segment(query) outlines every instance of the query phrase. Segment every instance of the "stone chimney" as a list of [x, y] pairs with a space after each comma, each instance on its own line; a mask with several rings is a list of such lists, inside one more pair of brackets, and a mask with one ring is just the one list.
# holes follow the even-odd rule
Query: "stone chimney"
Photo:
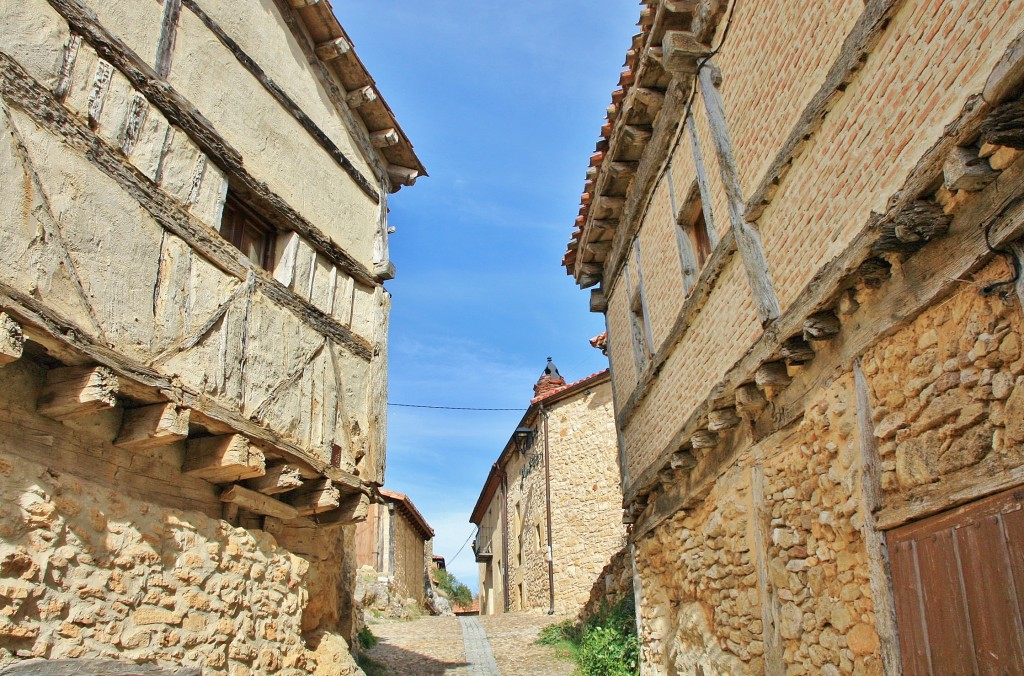
[[559, 373], [557, 368], [550, 357], [548, 357], [546, 366], [542, 375], [534, 386], [534, 397], [541, 397], [563, 386], [567, 383]]

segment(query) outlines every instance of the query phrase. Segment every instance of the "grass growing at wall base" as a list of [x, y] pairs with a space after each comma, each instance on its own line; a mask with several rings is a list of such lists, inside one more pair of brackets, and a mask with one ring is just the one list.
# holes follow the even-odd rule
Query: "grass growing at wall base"
[[565, 650], [578, 665], [580, 674], [584, 676], [632, 676], [639, 673], [639, 644], [635, 628], [635, 608], [632, 596], [628, 596], [616, 605], [602, 608], [591, 618], [584, 623], [578, 623], [571, 620], [545, 627], [540, 633], [537, 643], [554, 646]]

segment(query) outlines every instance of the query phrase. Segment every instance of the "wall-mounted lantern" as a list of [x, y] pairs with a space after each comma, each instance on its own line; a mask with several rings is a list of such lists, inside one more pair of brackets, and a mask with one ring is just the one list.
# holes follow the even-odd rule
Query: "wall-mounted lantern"
[[525, 426], [520, 426], [515, 431], [513, 437], [516, 448], [520, 454], [524, 455], [531, 449], [533, 442], [534, 432], [532, 428]]

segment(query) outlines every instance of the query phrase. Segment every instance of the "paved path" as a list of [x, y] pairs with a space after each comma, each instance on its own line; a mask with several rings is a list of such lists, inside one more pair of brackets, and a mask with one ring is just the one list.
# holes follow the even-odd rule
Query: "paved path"
[[501, 676], [485, 631], [477, 617], [459, 617], [466, 659], [469, 664], [468, 673], [474, 676]]
[[557, 616], [518, 614], [479, 617], [426, 617], [410, 621], [379, 621], [369, 626], [380, 641], [367, 655], [385, 668], [384, 673], [396, 676], [570, 676], [574, 670], [573, 664], [565, 658], [558, 658], [554, 647], [533, 645], [541, 628], [566, 618]]

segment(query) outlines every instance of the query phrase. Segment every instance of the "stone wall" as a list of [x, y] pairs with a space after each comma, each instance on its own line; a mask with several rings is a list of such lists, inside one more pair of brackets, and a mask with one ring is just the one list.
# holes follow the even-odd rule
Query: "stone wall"
[[[537, 412], [531, 421], [536, 435], [527, 454], [511, 453], [503, 466], [507, 477], [507, 498], [497, 490], [495, 500], [503, 500], [508, 513], [508, 529], [510, 610], [547, 611], [551, 606], [547, 551], [548, 542], [544, 460], [546, 428], [551, 468], [552, 562], [555, 612], [575, 614], [588, 602], [592, 588], [613, 555], [624, 546], [616, 439], [611, 414], [612, 404], [610, 382], [600, 373], [590, 386], [568, 392], [557, 391], [535, 399], [531, 411]], [[483, 569], [482, 580], [489, 580], [492, 588], [502, 585], [493, 560], [491, 577], [486, 577], [487, 567]], [[486, 520], [500, 528], [500, 510], [493, 511]], [[499, 612], [500, 592], [496, 590], [494, 612]], [[494, 547], [504, 547], [500, 538], [495, 537]], [[495, 551], [495, 559], [501, 560], [501, 551]]]
[[624, 528], [621, 517], [621, 495], [610, 383], [602, 382], [589, 389], [552, 404], [548, 414], [550, 440], [554, 575], [556, 612], [574, 613], [587, 602], [592, 587], [611, 558], [624, 544]]
[[641, 585], [640, 617], [643, 661], [651, 673], [692, 674], [699, 666], [707, 673], [757, 673], [763, 669], [763, 643], [760, 639], [762, 624], [759, 608], [757, 580], [750, 543], [750, 494], [748, 473], [736, 470], [724, 477], [706, 498], [685, 514], [679, 514], [649, 537], [637, 542], [637, 569]]

